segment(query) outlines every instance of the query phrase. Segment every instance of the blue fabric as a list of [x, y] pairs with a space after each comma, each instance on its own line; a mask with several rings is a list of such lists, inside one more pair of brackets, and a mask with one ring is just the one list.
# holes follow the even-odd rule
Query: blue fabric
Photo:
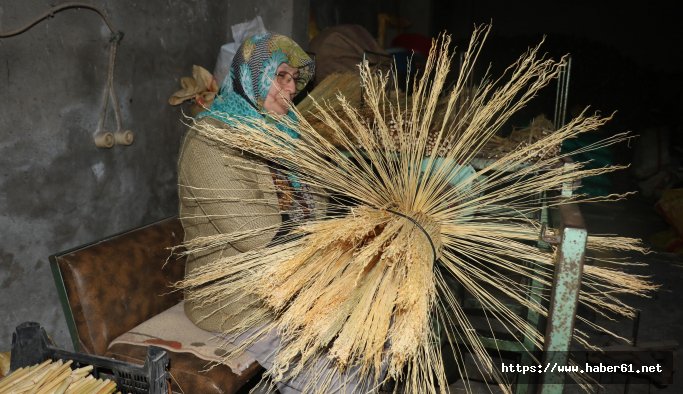
[[[449, 176], [449, 184], [455, 186], [463, 182], [474, 175], [476, 172], [471, 165], [464, 165], [452, 164], [453, 168]], [[446, 165], [445, 159], [442, 157], [436, 157], [433, 162], [431, 171], [436, 171], [434, 170]], [[427, 157], [422, 160], [421, 165], [421, 172], [424, 173], [427, 169], [430, 159], [431, 158]], [[467, 189], [471, 188], [471, 184], [467, 186]]]
[[[294, 130], [268, 116], [265, 115], [256, 110], [252, 105], [240, 95], [234, 91], [231, 90], [217, 96], [209, 110], [199, 114], [196, 118], [201, 118], [207, 116], [217, 119], [233, 127], [238, 123], [236, 117], [251, 117], [255, 118], [264, 117], [267, 121], [271, 121], [281, 131], [286, 133], [293, 138], [299, 138], [299, 134]], [[292, 121], [296, 121], [295, 115], [290, 110], [286, 116]]]
[[[298, 69], [300, 78], [297, 82], [297, 91], [301, 90], [313, 76], [314, 64], [311, 58], [293, 41], [286, 36], [270, 33], [258, 34], [246, 39], [237, 51], [228, 74], [222, 83], [219, 92], [209, 110], [199, 114], [198, 118], [209, 116], [233, 126], [237, 123], [234, 117], [265, 117], [267, 121], [274, 123], [279, 130], [286, 133], [293, 138], [298, 138], [299, 134], [282, 123], [268, 116], [263, 114], [263, 103], [276, 76], [277, 69], [283, 62]], [[295, 121], [294, 113], [290, 111], [286, 114], [290, 120]]]
[[[293, 41], [287, 37], [271, 33], [255, 35], [246, 39], [237, 51], [228, 74], [222, 82], [219, 92], [209, 109], [199, 114], [196, 118], [201, 118], [206, 116], [214, 118], [231, 126], [237, 126], [241, 118], [263, 118], [276, 126], [278, 130], [287, 134], [292, 138], [299, 138], [299, 134], [280, 121], [263, 113], [263, 104], [280, 65], [285, 63], [299, 70], [299, 79], [297, 83], [297, 91], [301, 91], [313, 76], [314, 64], [311, 58]], [[292, 187], [299, 189], [302, 187], [297, 177], [290, 173], [288, 177]], [[290, 110], [286, 115], [291, 121], [296, 122], [295, 114]]]

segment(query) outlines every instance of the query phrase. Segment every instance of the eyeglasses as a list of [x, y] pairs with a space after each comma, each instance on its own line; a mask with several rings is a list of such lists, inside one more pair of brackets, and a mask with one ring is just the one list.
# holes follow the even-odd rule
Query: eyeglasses
[[288, 84], [292, 81], [294, 81], [296, 86], [298, 86], [302, 80], [299, 76], [295, 76], [290, 73], [286, 71], [281, 71], [276, 74], [276, 79], [279, 85], [284, 85]]

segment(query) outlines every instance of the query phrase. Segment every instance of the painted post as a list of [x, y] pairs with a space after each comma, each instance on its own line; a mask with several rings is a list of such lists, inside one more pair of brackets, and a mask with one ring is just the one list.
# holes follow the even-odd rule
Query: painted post
[[552, 373], [559, 366], [563, 367], [568, 365], [568, 353], [572, 339], [584, 261], [587, 235], [583, 219], [577, 205], [560, 205], [561, 226], [560, 245], [556, 260], [544, 346], [544, 358], [542, 382], [538, 390], [538, 394], [559, 394], [563, 392], [565, 377], [564, 373]]

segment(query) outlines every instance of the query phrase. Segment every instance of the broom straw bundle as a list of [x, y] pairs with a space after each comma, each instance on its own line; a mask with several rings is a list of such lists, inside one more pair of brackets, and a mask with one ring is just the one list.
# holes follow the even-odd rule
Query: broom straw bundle
[[71, 366], [72, 360], [63, 361], [59, 360], [55, 361], [48, 359], [42, 363], [17, 369], [0, 381], [0, 392], [4, 393], [51, 394], [105, 394], [120, 393], [115, 382], [108, 379], [96, 379], [91, 374], [94, 367], [90, 365], [72, 370]]
[[[301, 135], [295, 140], [264, 119], [232, 118], [230, 131], [200, 122], [192, 125], [199, 134], [216, 142], [271, 161], [315, 190], [325, 190], [340, 198], [329, 200], [324, 219], [282, 223], [292, 233], [260, 249], [217, 260], [190, 273], [179, 285], [195, 301], [205, 304], [250, 293], [269, 308], [240, 322], [227, 336], [234, 337], [250, 332], [248, 340], [225, 357], [231, 357], [273, 331], [281, 341], [267, 375], [277, 382], [296, 376], [306, 376], [306, 392], [325, 393], [354, 381], [362, 390], [373, 391], [389, 378], [401, 382], [407, 392], [447, 392], [441, 342], [449, 344], [458, 361], [463, 352], [473, 353], [479, 369], [494, 377], [503, 391], [510, 392], [511, 386], [497, 370], [453, 291], [452, 281], [478, 299], [488, 319], [514, 335], [522, 332], [538, 349], [543, 347], [543, 335], [490, 290], [497, 289], [513, 302], [547, 317], [547, 308], [529, 298], [531, 280], [551, 287], [556, 250], [541, 250], [535, 245], [540, 229], [541, 193], [556, 190], [581, 178], [617, 170], [618, 166], [593, 169], [580, 162], [565, 167], [557, 163], [575, 152], [539, 158], [538, 152], [599, 128], [610, 119], [584, 113], [535, 142], [493, 160], [477, 171], [467, 166], [508, 119], [557, 76], [562, 62], [538, 57], [539, 46], [530, 49], [498, 79], [487, 78], [474, 92], [465, 87], [490, 28], [486, 26], [475, 29], [453, 89], [444, 91], [451, 62], [450, 37], [442, 36], [434, 44], [421, 79], [413, 82], [412, 95], [387, 94], [387, 86], [398, 92], [401, 87], [386, 74], [377, 75], [365, 64], [359, 69], [367, 108], [373, 114], [371, 123], [341, 95], [334, 101], [312, 101], [317, 122], [333, 133], [334, 146], [298, 113], [298, 123], [280, 119]], [[604, 260], [601, 265], [585, 266], [580, 302], [601, 315], [633, 316], [633, 309], [617, 299], [620, 294], [644, 295], [655, 288], [647, 279], [620, 271], [624, 263]], [[185, 245], [189, 253], [210, 249], [259, 232], [237, 232], [192, 240]], [[645, 251], [636, 239], [590, 236], [588, 248]], [[543, 202], [550, 207], [582, 201], [616, 200], [623, 194], [594, 198], [576, 194], [569, 198], [549, 197]], [[628, 134], [615, 134], [585, 149], [596, 149], [624, 141]], [[574, 338], [590, 348], [589, 335], [577, 329]], [[226, 320], [240, 311], [224, 305]], [[550, 293], [547, 289], [539, 295], [546, 301]], [[457, 369], [467, 375], [460, 360]]]

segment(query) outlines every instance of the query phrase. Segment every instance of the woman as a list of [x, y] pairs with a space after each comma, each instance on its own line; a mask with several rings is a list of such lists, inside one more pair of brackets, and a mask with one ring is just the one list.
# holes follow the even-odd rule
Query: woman
[[[277, 164], [254, 157], [223, 144], [210, 141], [201, 135], [202, 121], [224, 129], [226, 133], [237, 132], [238, 122], [246, 117], [275, 123], [278, 129], [293, 138], [298, 138], [298, 134], [279, 120], [283, 116], [294, 122], [295, 118], [290, 108], [292, 99], [302, 90], [313, 76], [314, 63], [296, 43], [284, 36], [268, 33], [248, 38], [238, 50], [231, 67], [230, 73], [223, 83], [219, 94], [208, 111], [201, 114], [197, 124], [189, 130], [181, 149], [179, 161], [179, 184], [180, 216], [185, 232], [185, 241], [214, 236], [242, 234], [228, 244], [222, 239], [220, 247], [201, 252], [194, 250], [186, 262], [186, 273], [203, 267], [217, 259], [233, 256], [268, 245], [284, 236], [289, 225], [324, 214], [328, 200], [322, 192], [314, 191], [279, 170]], [[279, 336], [273, 331], [256, 333], [271, 320], [269, 312], [253, 294], [241, 294], [232, 297], [199, 304], [186, 297], [185, 312], [193, 323], [205, 330], [220, 333], [235, 333], [229, 338], [237, 348], [243, 349], [267, 369], [272, 369], [274, 353], [279, 347]], [[310, 370], [326, 370], [337, 392], [356, 392], [356, 371], [352, 368], [344, 374], [337, 374], [327, 359], [320, 358]], [[305, 392], [317, 383], [304, 372], [295, 378], [279, 377], [275, 383], [281, 394]], [[248, 270], [234, 273], [236, 277], [249, 274]], [[258, 235], [252, 235], [249, 231], [258, 230]]]
[[[186, 272], [197, 269], [218, 258], [228, 257], [266, 245], [282, 232], [281, 225], [284, 220], [304, 219], [314, 211], [315, 202], [307, 188], [281, 174], [273, 164], [202, 137], [195, 125], [187, 133], [180, 152], [178, 169], [180, 216], [185, 232], [185, 242], [198, 238], [268, 228], [267, 232], [222, 244], [220, 248], [201, 253], [195, 252], [187, 258]], [[224, 128], [226, 133], [232, 132], [233, 119], [249, 117], [275, 122], [282, 116], [295, 119], [290, 109], [291, 101], [306, 85], [313, 76], [315, 63], [293, 40], [281, 35], [266, 33], [250, 37], [242, 44], [234, 58], [229, 74], [223, 82], [219, 94], [209, 109], [199, 115], [198, 123], [207, 122], [214, 126]], [[245, 319], [264, 318], [268, 314], [253, 296], [244, 296], [239, 299], [226, 299], [200, 305], [188, 299], [185, 303], [186, 314], [198, 326], [207, 331], [226, 332]], [[295, 138], [299, 135], [293, 130], [279, 123], [277, 128]], [[301, 209], [291, 209], [293, 204]]]

